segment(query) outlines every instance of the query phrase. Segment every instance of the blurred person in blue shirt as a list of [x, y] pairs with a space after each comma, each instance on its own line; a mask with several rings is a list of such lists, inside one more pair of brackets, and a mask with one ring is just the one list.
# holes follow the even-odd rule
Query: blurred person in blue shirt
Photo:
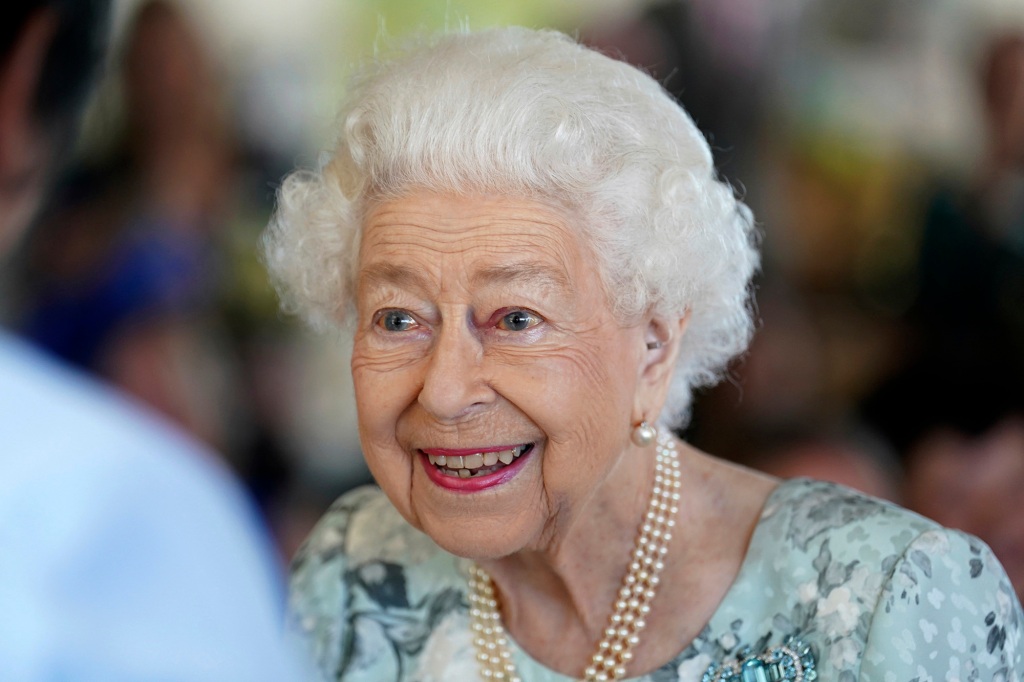
[[[68, 680], [157, 680], [198, 681], [298, 679], [296, 664], [281, 638], [279, 576], [269, 546], [243, 493], [210, 454], [113, 392], [49, 360], [0, 331], [0, 679], [7, 681]], [[15, 0], [7, 4], [0, 32], [0, 254], [9, 250], [42, 204], [57, 161], [74, 137], [78, 115], [105, 47], [109, 2], [98, 0]]]

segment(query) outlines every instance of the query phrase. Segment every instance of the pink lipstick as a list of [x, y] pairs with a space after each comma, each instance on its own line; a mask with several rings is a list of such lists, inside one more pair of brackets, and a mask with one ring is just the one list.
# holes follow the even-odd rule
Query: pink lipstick
[[523, 463], [533, 448], [533, 444], [490, 446], [473, 449], [425, 448], [420, 450], [420, 457], [428, 477], [436, 484], [446, 489], [458, 492], [474, 492], [492, 487], [508, 481], [521, 470]]

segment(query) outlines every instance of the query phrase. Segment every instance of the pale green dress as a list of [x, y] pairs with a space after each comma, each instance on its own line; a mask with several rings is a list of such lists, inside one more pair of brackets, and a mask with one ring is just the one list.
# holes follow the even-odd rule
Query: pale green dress
[[[973, 537], [946, 529], [903, 509], [830, 484], [798, 479], [782, 483], [768, 499], [736, 581], [696, 641], [680, 643], [680, 653], [663, 667], [637, 680], [648, 682], [696, 682], [713, 677], [708, 667], [749, 660], [794, 637], [809, 646], [814, 672], [804, 669], [803, 681], [832, 682], [1016, 682], [1024, 672], [1021, 643], [1022, 608], [1003, 570], [986, 546]], [[467, 616], [465, 562], [438, 548], [429, 538], [408, 526], [378, 489], [363, 487], [340, 498], [319, 523], [294, 561], [290, 600], [290, 627], [311, 653], [325, 680], [353, 682], [415, 681], [424, 682], [472, 682], [479, 679]], [[516, 663], [524, 682], [565, 682], [570, 679], [549, 670], [512, 645]], [[782, 669], [777, 666], [764, 675], [770, 682]]]

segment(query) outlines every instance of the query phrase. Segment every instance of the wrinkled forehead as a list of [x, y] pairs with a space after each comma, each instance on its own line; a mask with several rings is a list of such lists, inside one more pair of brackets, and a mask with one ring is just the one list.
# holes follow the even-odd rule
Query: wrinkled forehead
[[473, 284], [500, 283], [523, 278], [569, 287], [578, 264], [592, 262], [590, 250], [572, 215], [564, 209], [531, 199], [490, 196], [471, 196], [417, 192], [399, 198], [376, 202], [365, 215], [358, 261], [359, 280], [410, 280], [413, 273], [402, 274], [402, 269], [445, 270], [450, 274], [463, 274]]

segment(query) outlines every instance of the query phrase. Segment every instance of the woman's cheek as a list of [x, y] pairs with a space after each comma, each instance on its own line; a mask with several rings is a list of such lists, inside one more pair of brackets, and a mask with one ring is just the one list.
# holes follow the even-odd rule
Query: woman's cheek
[[377, 448], [398, 447], [395, 440], [398, 418], [409, 405], [415, 401], [421, 382], [418, 375], [420, 355], [410, 348], [393, 348], [384, 352], [374, 349], [369, 351], [357, 343], [354, 349], [351, 364], [357, 407], [360, 436], [365, 448], [372, 443]]
[[[526, 412], [539, 424], [543, 424], [555, 433], [579, 427], [581, 420], [587, 422], [586, 429], [604, 422], [610, 413], [628, 420], [628, 414], [616, 401], [619, 391], [609, 390], [611, 385], [605, 363], [596, 358], [588, 348], [577, 348], [551, 344], [523, 349], [509, 349], [491, 354], [488, 359], [492, 364], [493, 385], [501, 394]], [[602, 403], [616, 403], [606, 407]]]
[[413, 467], [417, 465], [415, 459], [402, 451], [393, 443], [378, 443], [371, 439], [363, 449], [364, 457], [374, 479], [402, 516], [415, 528], [423, 530], [422, 525], [417, 515], [412, 501], [413, 485]]
[[[372, 330], [360, 333], [354, 340], [351, 367], [354, 380], [362, 383], [367, 387], [375, 383], [386, 384], [397, 381], [401, 376], [415, 373], [417, 365], [429, 351], [429, 340], [418, 334], [388, 336]], [[357, 394], [361, 387], [357, 384]]]

